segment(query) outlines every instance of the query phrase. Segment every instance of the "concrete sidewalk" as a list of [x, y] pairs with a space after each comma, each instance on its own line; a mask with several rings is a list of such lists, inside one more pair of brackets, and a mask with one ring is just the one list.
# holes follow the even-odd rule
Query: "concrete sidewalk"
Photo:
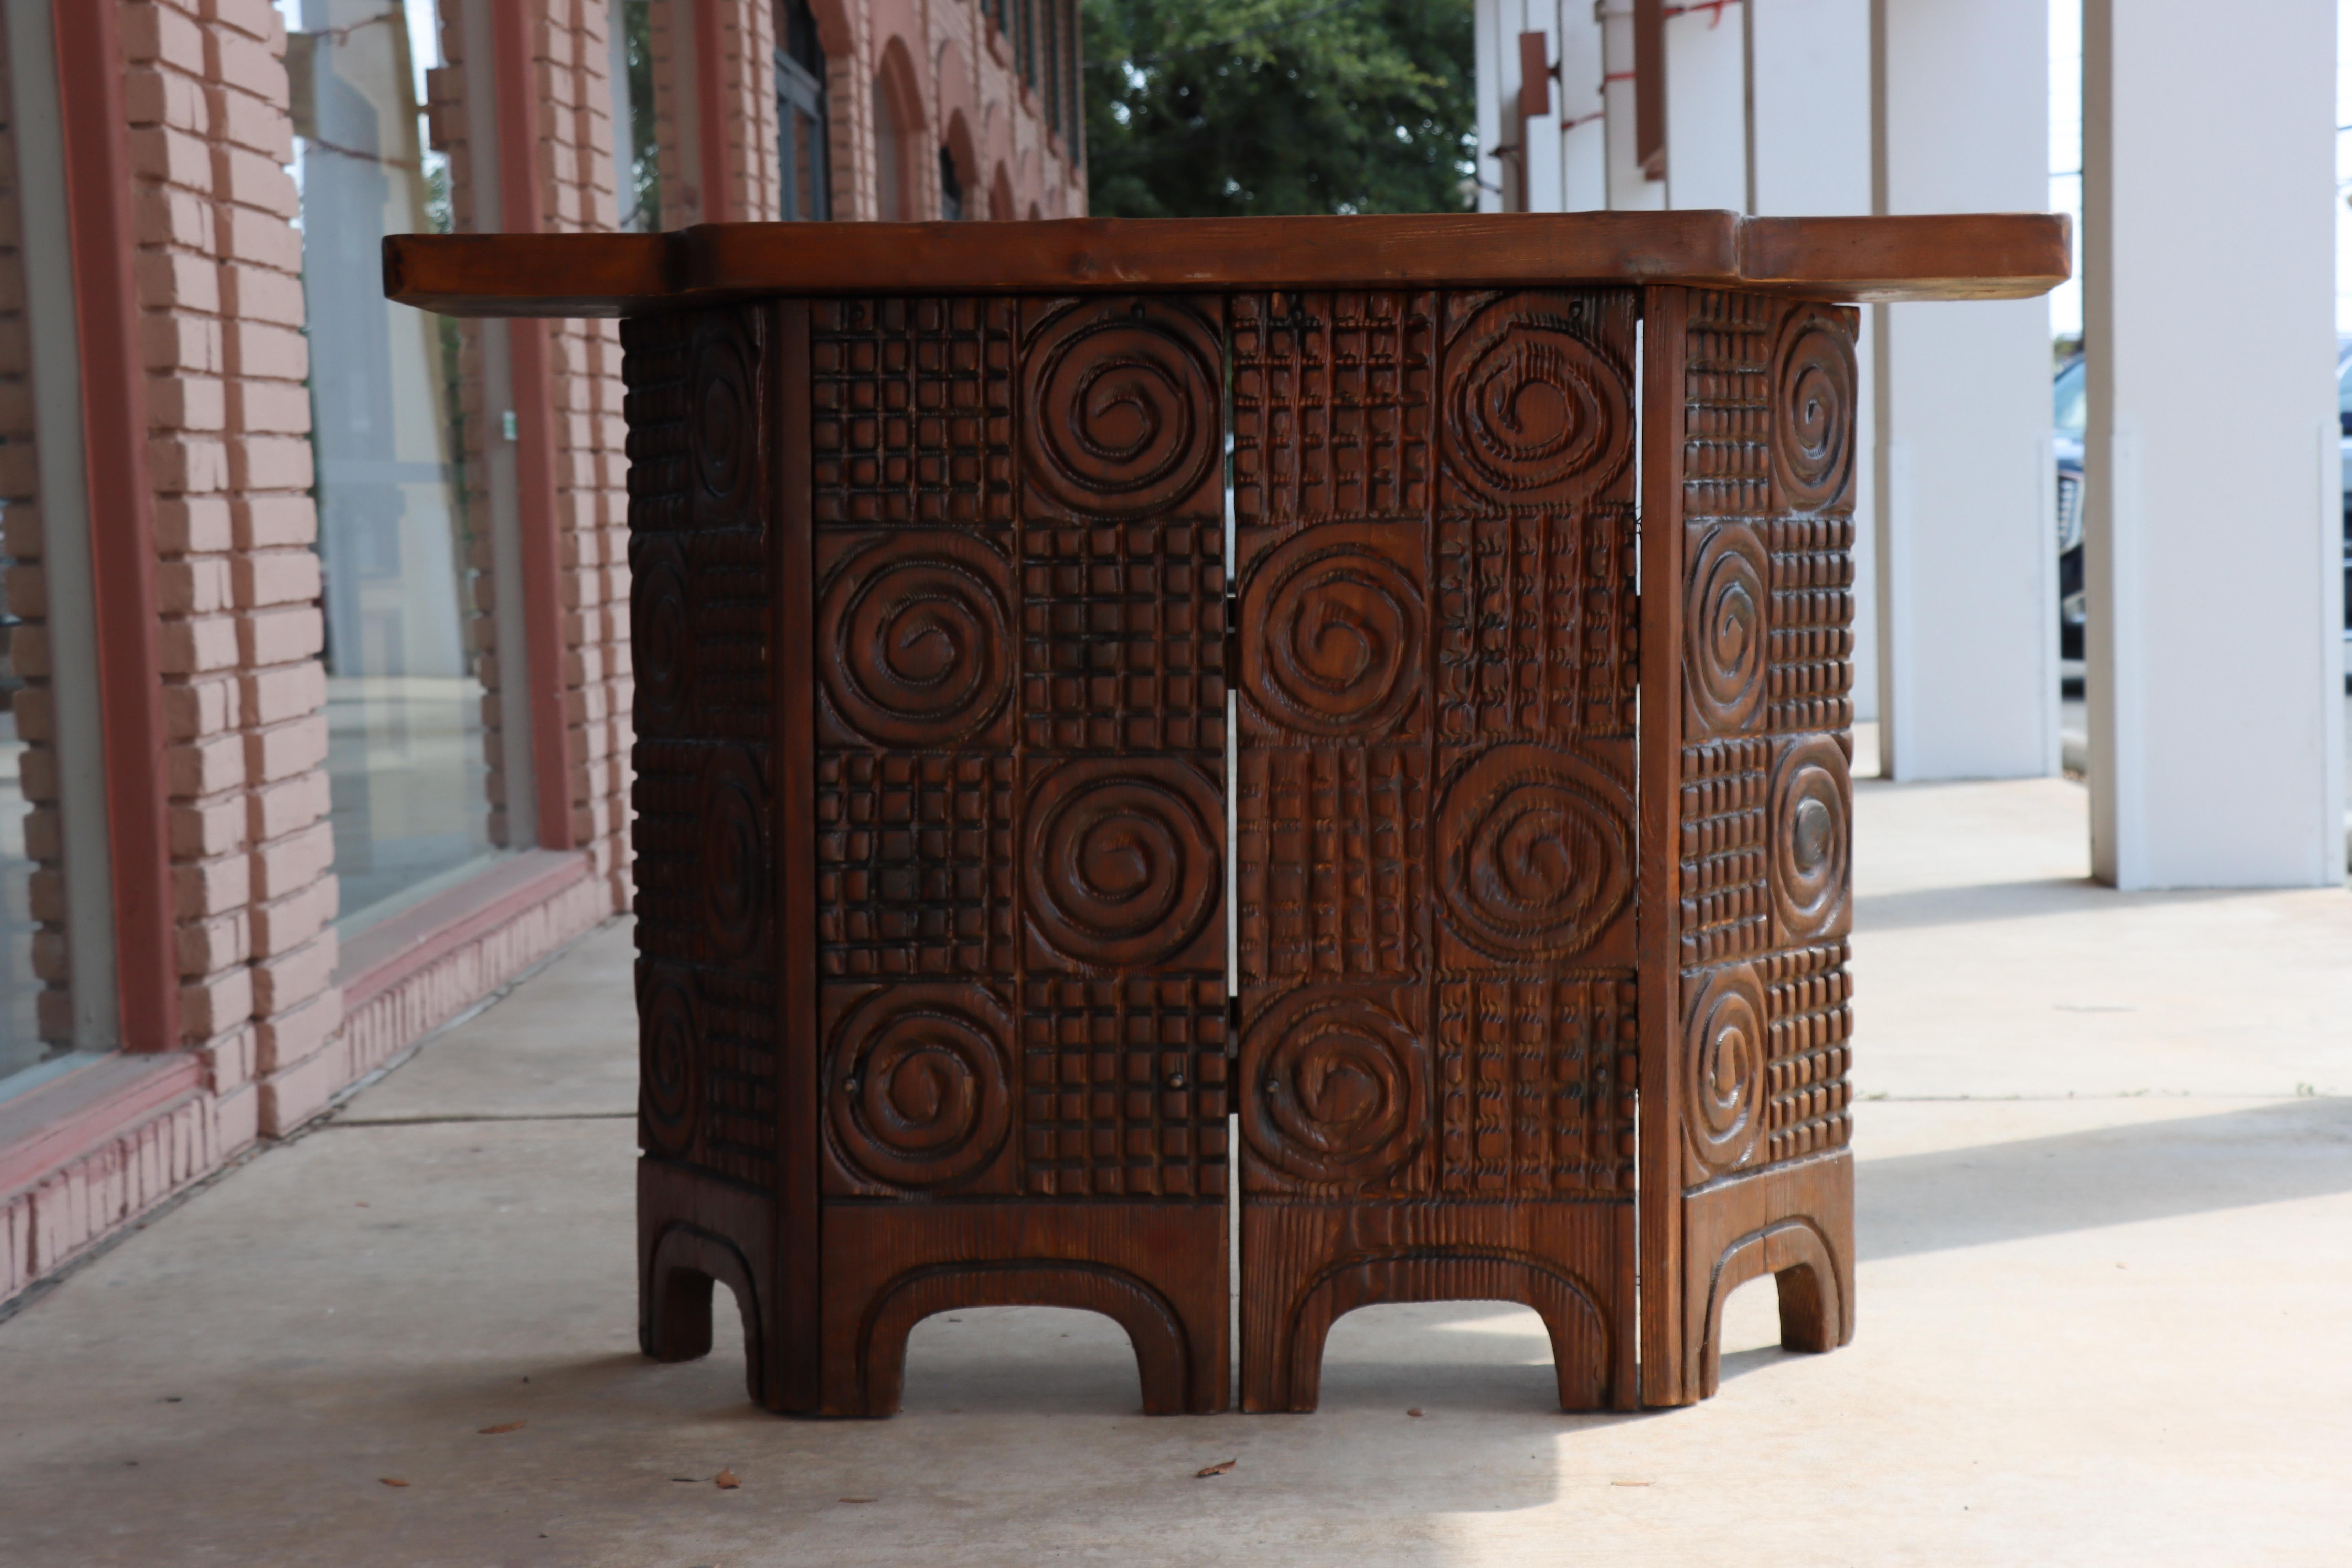
[[632, 1267], [633, 1029], [627, 929], [609, 927], [350, 1103], [331, 1123], [250, 1161], [0, 1323], [0, 1561], [11, 1563], [2345, 1563], [2352, 1560], [2352, 923], [2345, 893], [2116, 896], [2086, 884], [2083, 791], [2057, 782], [1857, 789], [1860, 1335], [1825, 1358], [1780, 1353], [1769, 1285], [1734, 1298], [1721, 1395], [1685, 1412], [1572, 1418], [1550, 1409], [1547, 1344], [1533, 1314], [1481, 1304], [1370, 1310], [1334, 1330], [1318, 1415], [1144, 1419], [1125, 1340], [1107, 1320], [1044, 1310], [965, 1310], [916, 1331], [902, 1416], [882, 1424], [788, 1421], [750, 1407], [728, 1307], [713, 1358], [662, 1368], [635, 1353]]

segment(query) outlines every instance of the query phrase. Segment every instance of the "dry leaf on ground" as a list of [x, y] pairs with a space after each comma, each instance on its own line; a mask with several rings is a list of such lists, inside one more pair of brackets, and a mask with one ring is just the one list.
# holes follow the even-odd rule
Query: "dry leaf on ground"
[[501, 1435], [521, 1429], [528, 1424], [524, 1419], [490, 1426], [478, 1430], [478, 1435]]
[[849, 1504], [865, 1504], [876, 1502], [877, 1499], [872, 1497], [856, 1496], [843, 1496], [838, 1500], [843, 1503]]
[[380, 1478], [381, 1484], [392, 1488], [407, 1488], [411, 1483], [404, 1479], [387, 1478]]
[[740, 1487], [740, 1483], [730, 1470], [721, 1469], [714, 1479], [716, 1486], [722, 1489], [731, 1489]]
[[1422, 1417], [1424, 1414], [1423, 1410], [1419, 1407], [1410, 1407], [1406, 1413], [1409, 1417]]
[[1205, 1479], [1222, 1475], [1233, 1470], [1237, 1463], [1237, 1459], [1230, 1459], [1202, 1468], [1195, 1473], [1195, 1479]]

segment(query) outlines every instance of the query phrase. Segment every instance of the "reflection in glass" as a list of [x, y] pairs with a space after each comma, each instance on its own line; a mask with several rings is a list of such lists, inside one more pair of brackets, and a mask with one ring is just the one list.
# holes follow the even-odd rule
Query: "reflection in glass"
[[438, 319], [383, 300], [378, 251], [384, 234], [446, 227], [446, 161], [422, 144], [419, 56], [432, 45], [430, 0], [299, 0], [299, 28], [288, 51], [299, 146], [320, 555], [323, 570], [332, 824], [345, 928], [390, 913], [473, 869], [489, 850], [481, 689], [467, 643], [473, 571], [457, 419], [457, 334]]
[[[44, 1041], [40, 1001], [45, 985], [35, 971], [34, 942], [39, 927], [31, 915], [31, 886], [36, 868], [28, 853], [26, 830], [31, 806], [23, 791], [21, 769], [26, 747], [19, 733], [17, 699], [26, 684], [16, 669], [13, 648], [16, 616], [0, 612], [0, 1081], [70, 1049], [62, 990], [53, 1004], [56, 1039]], [[0, 581], [8, 576], [16, 563], [0, 558]]]
[[824, 219], [831, 217], [827, 182], [825, 58], [807, 0], [779, 0], [775, 7], [775, 64], [781, 180], [780, 216], [786, 220]]

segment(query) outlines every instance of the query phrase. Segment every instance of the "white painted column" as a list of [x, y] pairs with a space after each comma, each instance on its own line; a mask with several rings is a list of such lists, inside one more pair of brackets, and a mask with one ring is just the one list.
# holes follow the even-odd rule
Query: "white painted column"
[[[1871, 214], [1873, 198], [1871, 37], [1871, 0], [1748, 0], [1749, 211], [1770, 216], [1856, 216]], [[1878, 719], [1874, 311], [1864, 311], [1859, 359], [1853, 668], [1855, 717], [1865, 721]]]
[[[1527, 175], [1527, 211], [1557, 213], [1562, 210], [1561, 116], [1557, 81], [1549, 74], [1549, 64], [1557, 58], [1557, 6], [1552, 0], [1525, 0], [1520, 26], [1522, 33], [1541, 33], [1547, 70], [1545, 80], [1538, 85], [1537, 94], [1550, 106], [1545, 113], [1526, 115], [1521, 121]], [[1511, 45], [1515, 57], [1518, 47], [1516, 37]]]
[[1608, 207], [1608, 142], [1604, 91], [1605, 66], [1602, 25], [1591, 0], [1558, 0], [1555, 47], [1558, 68], [1555, 93], [1558, 113], [1562, 211], [1602, 210]]
[[1602, 0], [1601, 16], [1604, 70], [1605, 174], [1608, 207], [1613, 210], [1660, 210], [1667, 205], [1664, 181], [1648, 179], [1640, 166], [1636, 117], [1635, 58], [1632, 0]]
[[2342, 767], [2343, 670], [2339, 437], [2334, 403], [2334, 169], [2336, 26], [2336, 0], [2276, 0], [2239, 14], [2190, 0], [2084, 0], [2084, 292], [2090, 423], [2086, 445], [2087, 679], [2095, 874], [2119, 888], [2341, 885], [2346, 868]]
[[[1883, 767], [1895, 777], [1912, 780], [2041, 775], [2058, 771], [2056, 602], [2048, 305], [2039, 300], [1874, 307]], [[2047, 0], [1875, 0], [1876, 210], [1889, 215], [2042, 210], [2047, 204]]]
[[1506, 42], [1505, 12], [1517, 15], [1521, 0], [1474, 0], [1474, 58], [1477, 153], [1475, 166], [1478, 212], [1509, 211], [1510, 164], [1499, 150], [1511, 137], [1506, 130], [1507, 110], [1516, 94], [1516, 61], [1510, 67], [1514, 78], [1507, 89], [1504, 81]]
[[1687, 1], [1664, 22], [1666, 89], [1665, 205], [1672, 208], [1747, 210], [1748, 204], [1746, 113], [1745, 6], [1741, 0], [1727, 0], [1720, 5], [1692, 5]]

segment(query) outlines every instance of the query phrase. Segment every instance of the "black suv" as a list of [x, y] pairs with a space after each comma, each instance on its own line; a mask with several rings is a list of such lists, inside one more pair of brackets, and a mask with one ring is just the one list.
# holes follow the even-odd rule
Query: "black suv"
[[[2079, 680], [2084, 655], [2083, 462], [2086, 423], [2085, 363], [2079, 354], [2061, 366], [2053, 380], [2053, 442], [2056, 469], [2061, 654], [2065, 679]], [[2337, 364], [2340, 425], [2346, 473], [2343, 560], [2346, 592], [2346, 640], [2352, 646], [2352, 335], [2339, 336]]]

